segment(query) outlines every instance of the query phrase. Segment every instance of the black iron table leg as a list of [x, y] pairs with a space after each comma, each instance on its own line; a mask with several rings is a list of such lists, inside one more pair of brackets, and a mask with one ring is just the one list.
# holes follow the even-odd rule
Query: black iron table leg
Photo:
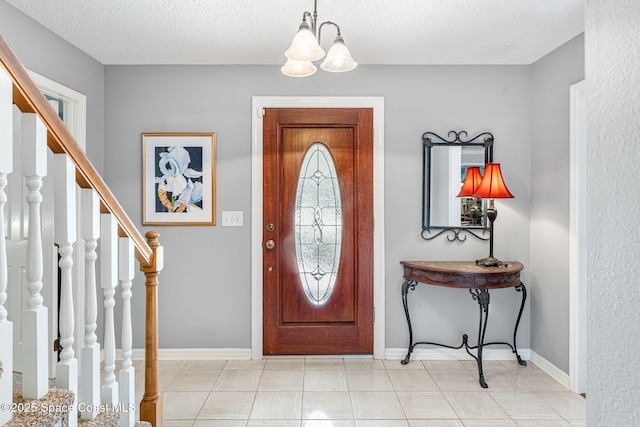
[[521, 282], [514, 287], [517, 292], [522, 292], [522, 300], [518, 316], [516, 322], [514, 330], [513, 341], [513, 350], [516, 355], [519, 364], [525, 366], [527, 365], [526, 361], [522, 360], [518, 352], [516, 342], [517, 331], [525, 305], [527, 294], [526, 286]]
[[[466, 352], [476, 360], [479, 374], [479, 382], [482, 388], [487, 388], [488, 386], [484, 377], [482, 361], [484, 341], [488, 318], [488, 313], [490, 298], [488, 289], [475, 289], [469, 290], [473, 299], [477, 301], [479, 305], [479, 328], [478, 333], [477, 356], [469, 351], [469, 346], [465, 344]], [[466, 335], [462, 338], [466, 343]]]
[[408, 279], [403, 282], [402, 289], [402, 296], [403, 304], [408, 326], [409, 332], [409, 342], [408, 351], [406, 356], [401, 362], [401, 364], [405, 365], [409, 362], [410, 356], [412, 352], [414, 344], [413, 343], [413, 335], [410, 317], [408, 306], [407, 295], [409, 290], [415, 290], [417, 283]]

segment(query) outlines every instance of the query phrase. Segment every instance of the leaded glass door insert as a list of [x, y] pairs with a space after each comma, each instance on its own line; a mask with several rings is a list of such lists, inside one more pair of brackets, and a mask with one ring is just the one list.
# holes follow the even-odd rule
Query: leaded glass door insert
[[331, 296], [336, 283], [340, 259], [342, 231], [342, 210], [339, 184], [334, 161], [328, 148], [322, 142], [316, 142], [309, 147], [304, 157], [299, 175], [294, 210], [295, 244], [298, 269], [301, 285], [310, 304], [320, 306], [326, 303]]

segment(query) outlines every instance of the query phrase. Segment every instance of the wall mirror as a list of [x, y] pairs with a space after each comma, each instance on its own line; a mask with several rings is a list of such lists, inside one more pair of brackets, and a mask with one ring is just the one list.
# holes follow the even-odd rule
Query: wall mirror
[[487, 131], [469, 139], [466, 131], [452, 131], [447, 134], [448, 138], [444, 138], [433, 132], [426, 132], [422, 135], [423, 145], [423, 198], [422, 237], [426, 240], [430, 240], [446, 232], [449, 241], [465, 241], [467, 233], [483, 240], [489, 239], [489, 229], [484, 207], [484, 200], [470, 197], [458, 197], [468, 169], [473, 166], [479, 167], [483, 175], [485, 164], [492, 162], [494, 136]]

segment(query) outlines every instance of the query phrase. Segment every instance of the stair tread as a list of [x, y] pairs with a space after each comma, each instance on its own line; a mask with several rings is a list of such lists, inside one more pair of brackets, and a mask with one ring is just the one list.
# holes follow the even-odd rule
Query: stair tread
[[87, 427], [115, 427], [119, 425], [121, 414], [120, 412], [102, 412], [97, 415], [95, 419], [91, 420], [84, 420], [78, 419], [78, 426]]
[[50, 426], [55, 424], [64, 418], [73, 404], [74, 400], [74, 395], [71, 391], [60, 389], [52, 389], [40, 399], [24, 399], [21, 389], [13, 392], [13, 401], [16, 405], [17, 409], [23, 409], [14, 412], [11, 420], [4, 427], [43, 426]]

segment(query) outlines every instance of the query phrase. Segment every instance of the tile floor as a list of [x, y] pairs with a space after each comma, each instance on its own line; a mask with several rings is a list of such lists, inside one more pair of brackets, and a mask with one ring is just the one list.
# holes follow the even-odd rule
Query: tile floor
[[[517, 426], [528, 427], [585, 426], [585, 400], [568, 390], [531, 363], [525, 368], [512, 361], [485, 361], [484, 370], [489, 389], [482, 389], [478, 383], [475, 361], [427, 361], [413, 360], [404, 367], [399, 360], [381, 360], [350, 358], [295, 358], [285, 357], [251, 361], [160, 361], [160, 388], [164, 396], [164, 427], [444, 427]], [[137, 362], [136, 388], [143, 391], [143, 370]]]

